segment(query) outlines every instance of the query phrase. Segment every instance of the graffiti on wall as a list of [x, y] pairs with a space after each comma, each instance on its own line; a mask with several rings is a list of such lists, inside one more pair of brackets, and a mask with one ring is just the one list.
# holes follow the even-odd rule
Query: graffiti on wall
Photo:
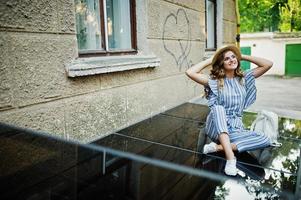
[[[166, 18], [164, 22], [163, 29], [163, 34], [162, 36], [164, 48], [173, 58], [180, 72], [182, 68], [188, 68], [192, 65], [192, 61], [188, 59], [191, 49], [191, 29], [189, 20], [187, 15], [184, 9], [178, 9], [176, 13], [170, 13]], [[175, 46], [175, 41], [177, 41]]]

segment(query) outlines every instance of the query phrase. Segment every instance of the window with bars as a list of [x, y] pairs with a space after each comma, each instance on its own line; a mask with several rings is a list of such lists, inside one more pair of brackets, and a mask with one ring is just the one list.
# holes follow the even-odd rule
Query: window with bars
[[79, 56], [85, 56], [119, 54], [133, 54], [137, 52], [136, 31], [135, 6], [135, 0], [75, 0], [76, 27], [78, 47], [79, 49]]

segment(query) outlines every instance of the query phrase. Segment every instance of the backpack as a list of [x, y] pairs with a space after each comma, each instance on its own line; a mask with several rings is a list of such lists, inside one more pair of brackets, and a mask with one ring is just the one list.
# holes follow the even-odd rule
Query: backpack
[[270, 111], [264, 110], [263, 110], [258, 113], [256, 118], [253, 122], [250, 129], [252, 130], [250, 131], [254, 131], [262, 134], [269, 138], [271, 142], [271, 146], [277, 147], [281, 146], [281, 142], [280, 144], [277, 140], [279, 136], [278, 125], [278, 115], [275, 113]]
[[263, 110], [258, 113], [256, 118], [253, 122], [251, 126], [250, 130], [258, 133], [263, 134], [270, 139], [271, 143], [270, 147], [265, 148], [251, 151], [248, 152], [259, 161], [259, 163], [265, 166], [269, 163], [271, 162], [272, 154], [272, 148], [275, 147], [279, 147], [283, 145], [277, 141], [278, 137], [279, 137], [278, 126], [278, 116], [276, 113], [269, 111]]

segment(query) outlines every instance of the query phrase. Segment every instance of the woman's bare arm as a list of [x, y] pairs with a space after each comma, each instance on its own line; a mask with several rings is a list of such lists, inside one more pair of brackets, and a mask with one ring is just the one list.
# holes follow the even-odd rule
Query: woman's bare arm
[[201, 71], [210, 65], [212, 61], [212, 57], [194, 65], [188, 69], [186, 71], [186, 75], [190, 78], [196, 82], [201, 84], [205, 86], [208, 86], [208, 75], [202, 73]]
[[273, 63], [272, 61], [259, 57], [252, 56], [246, 55], [242, 55], [242, 60], [245, 60], [253, 63], [257, 65], [258, 67], [253, 70], [253, 73], [255, 78], [259, 77], [269, 70], [272, 67]]

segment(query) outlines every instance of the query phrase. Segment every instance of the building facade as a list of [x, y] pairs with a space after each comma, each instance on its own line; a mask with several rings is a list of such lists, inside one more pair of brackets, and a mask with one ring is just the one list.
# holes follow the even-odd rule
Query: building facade
[[22, 1], [0, 1], [0, 52], [1, 58], [0, 67], [1, 71], [0, 96], [0, 121], [18, 126], [43, 131], [64, 138], [84, 142], [90, 142], [136, 122], [175, 106], [201, 95], [202, 88], [187, 78], [184, 72], [190, 66], [201, 61], [213, 51], [216, 47], [235, 42], [236, 20], [234, 0], [144, 0], [116, 1], [72, 0], [56, 1], [44, 0]]
[[[247, 33], [241, 34], [241, 49], [248, 49], [248, 54], [255, 56], [264, 57], [273, 61], [273, 67], [266, 73], [270, 75], [291, 76], [301, 76], [301, 67], [300, 69], [301, 61], [301, 33], [299, 32], [286, 33], [270, 32], [264, 32], [260, 33]], [[256, 66], [253, 64], [249, 64], [250, 69]]]

